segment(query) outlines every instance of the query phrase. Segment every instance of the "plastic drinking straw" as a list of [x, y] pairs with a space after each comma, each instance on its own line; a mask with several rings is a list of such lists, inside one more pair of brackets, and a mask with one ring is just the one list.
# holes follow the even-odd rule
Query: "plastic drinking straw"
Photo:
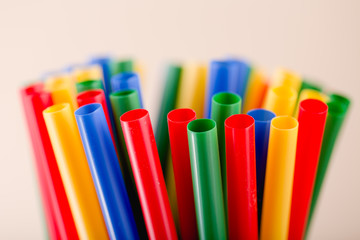
[[132, 59], [125, 59], [123, 60], [113, 61], [111, 65], [111, 72], [112, 76], [117, 75], [121, 73], [128, 72], [133, 72], [134, 70], [134, 63]]
[[255, 122], [252, 116], [242, 114], [235, 114], [226, 119], [225, 124], [226, 150], [227, 171], [228, 207], [228, 219], [229, 239], [258, 239], [257, 199], [256, 188], [255, 136]]
[[328, 102], [328, 113], [326, 121], [323, 139], [319, 160], [311, 203], [309, 216], [307, 224], [307, 229], [308, 231], [316, 205], [326, 173], [330, 161], [331, 155], [333, 150], [344, 120], [348, 111], [350, 105], [350, 101], [347, 97], [337, 94], [329, 94], [330, 102]]
[[106, 120], [108, 124], [113, 141], [113, 142], [116, 147], [116, 144], [114, 134], [112, 128], [111, 121], [109, 116], [109, 112], [106, 101], [104, 91], [100, 89], [95, 89], [97, 90], [89, 90], [78, 94], [77, 97], [77, 102], [79, 106], [79, 107], [92, 103], [100, 103], [102, 106], [105, 113]]
[[184, 66], [180, 84], [178, 92], [179, 91], [176, 103], [176, 108], [189, 108], [193, 109], [198, 117], [203, 117], [204, 106], [206, 85], [206, 78], [207, 70], [205, 65], [199, 64], [193, 64], [189, 63]]
[[[121, 90], [110, 94], [110, 99], [115, 121], [117, 133], [119, 140], [119, 149], [121, 165], [124, 166], [123, 172], [127, 172], [128, 177], [132, 176], [132, 171], [127, 150], [119, 118], [126, 112], [135, 109], [140, 109], [141, 107], [139, 100], [138, 93], [135, 89], [131, 89], [129, 90]], [[124, 181], [127, 181], [126, 177]]]
[[142, 213], [139, 199], [129, 158], [120, 122], [120, 117], [126, 112], [135, 109], [141, 109], [137, 91], [132, 89], [130, 90], [124, 90], [115, 92], [110, 94], [110, 99], [114, 116], [118, 138], [118, 151], [120, 155], [120, 161], [123, 175], [125, 183], [128, 193], [130, 201], [134, 214], [135, 219], [139, 233], [141, 239], [146, 238], [146, 229]]
[[263, 108], [270, 111], [274, 112], [277, 116], [286, 115], [291, 115], [293, 114], [296, 103], [297, 97], [297, 93], [294, 89], [284, 86], [280, 86], [276, 87], [272, 87], [268, 89], [263, 105]]
[[327, 95], [316, 90], [310, 89], [304, 89], [300, 94], [298, 99], [298, 103], [295, 109], [294, 116], [295, 117], [297, 118], [299, 113], [299, 105], [301, 101], [308, 99], [314, 99], [319, 100], [325, 103], [326, 103], [329, 101], [329, 97]]
[[130, 72], [126, 72], [116, 75], [114, 75], [111, 79], [111, 84], [112, 92], [123, 90], [133, 89], [137, 91], [141, 107], [143, 109], [142, 93], [140, 84], [139, 77], [136, 73]]
[[225, 135], [225, 128], [224, 123], [226, 119], [232, 115], [241, 113], [241, 97], [234, 93], [225, 92], [221, 92], [214, 95], [212, 99], [212, 107], [211, 118], [216, 122], [217, 128], [217, 132], [219, 148], [220, 163], [221, 167], [222, 186], [224, 197], [225, 216], [227, 221], [227, 193], [226, 160]]
[[236, 74], [235, 75], [237, 87], [236, 85], [236, 93], [243, 99], [244, 99], [245, 91], [246, 93], [249, 78], [251, 70], [251, 68], [249, 65], [249, 64], [242, 60], [234, 59], [229, 59], [228, 61], [232, 66], [233, 69], [232, 74]]
[[260, 71], [254, 68], [253, 68], [250, 73], [248, 86], [244, 97], [243, 104], [243, 111], [241, 112], [245, 113], [253, 109], [260, 108], [262, 105], [268, 86], [268, 84], [264, 74]]
[[111, 76], [111, 71], [110, 67], [111, 63], [112, 62], [110, 57], [97, 57], [90, 59], [89, 64], [92, 65], [97, 65], [101, 67], [102, 71], [102, 75], [103, 85], [105, 89], [104, 90], [106, 94], [106, 97], [111, 91], [111, 86], [110, 82]]
[[314, 99], [307, 99], [300, 102], [300, 110], [298, 120], [299, 124], [294, 176], [291, 209], [289, 231], [289, 239], [300, 240], [304, 239], [304, 237], [312, 195], [321, 147], [328, 108], [324, 102]]
[[118, 163], [118, 158], [111, 137], [108, 122], [106, 118], [101, 104], [97, 103], [93, 103], [81, 107], [75, 111], [75, 115], [78, 127], [88, 162], [99, 200], [109, 235], [111, 239], [139, 239], [132, 210], [126, 190], [120, 167]]
[[191, 168], [190, 161], [189, 148], [187, 132], [187, 126], [189, 122], [196, 119], [196, 114], [194, 110], [186, 108], [172, 110], [167, 116], [168, 122], [170, 145], [175, 180], [177, 201], [180, 225], [180, 230], [182, 239], [196, 239], [198, 235], [195, 211], [193, 187], [192, 184]]
[[105, 91], [103, 84], [101, 80], [89, 80], [85, 81], [76, 83], [77, 94], [78, 93], [79, 93], [89, 90], [101, 89], [101, 90]]
[[226, 239], [227, 235], [222, 187], [221, 173], [218, 147], [216, 123], [214, 120], [208, 119], [197, 119], [189, 123], [187, 128], [189, 145], [190, 157], [196, 213], [198, 230], [200, 239]]
[[80, 239], [108, 239], [108, 235], [93, 183], [80, 137], [75, 121], [75, 116], [71, 111], [70, 104], [66, 103], [52, 106], [47, 108], [43, 111], [43, 115], [50, 138], [60, 172], [64, 185], [66, 193]]
[[132, 167], [135, 180], [149, 238], [152, 239], [177, 239], [175, 225], [172, 216], [169, 200], [167, 195], [165, 183], [161, 168], [159, 157], [157, 151], [155, 140], [149, 115], [147, 110], [143, 109], [136, 109], [127, 112], [120, 117], [121, 124]]
[[163, 93], [161, 104], [158, 116], [158, 121], [156, 130], [155, 135], [158, 148], [159, 156], [163, 172], [166, 173], [167, 164], [168, 160], [169, 138], [168, 132], [167, 115], [168, 113], [175, 108], [179, 85], [182, 72], [182, 67], [177, 65], [168, 65], [165, 86]]
[[54, 104], [69, 103], [72, 109], [71, 108], [72, 113], [76, 108], [77, 110], [77, 105], [75, 97], [75, 91], [76, 93], [75, 87], [72, 82], [72, 79], [67, 75], [59, 75], [57, 76], [53, 76], [48, 78], [45, 82], [45, 90], [50, 92]]
[[297, 92], [299, 91], [302, 84], [302, 81], [300, 76], [296, 73], [286, 69], [285, 69], [280, 68], [276, 70], [274, 75], [273, 82], [272, 86], [286, 86], [290, 88], [292, 88]]
[[258, 228], [260, 229], [262, 206], [263, 202], [263, 198], [265, 177], [267, 158], [269, 137], [270, 128], [271, 124], [271, 120], [276, 116], [273, 112], [263, 109], [254, 109], [246, 113], [253, 117], [255, 121], [255, 139], [256, 161], [256, 172], [257, 194], [257, 200], [258, 222]]
[[44, 87], [42, 83], [38, 83], [22, 88], [20, 92], [27, 122], [33, 146], [35, 158], [35, 164], [44, 210], [50, 236], [53, 239], [77, 239], [78, 237], [74, 222], [59, 171], [54, 154], [42, 115], [42, 111], [53, 104], [50, 93], [43, 91]]
[[262, 215], [260, 231], [260, 239], [279, 239], [277, 240], [287, 239], [290, 214], [292, 188], [294, 172], [296, 149], [298, 129], [298, 122], [295, 118], [288, 116], [280, 116], [272, 119], [271, 124], [269, 139], [268, 153], [266, 171], [264, 193], [263, 200]]
[[240, 85], [244, 85], [245, 79], [248, 74], [249, 76], [248, 70], [249, 71], [244, 63], [230, 60], [225, 61], [211, 61], [210, 67], [209, 80], [207, 89], [205, 105], [205, 116], [210, 119], [211, 113], [211, 104], [213, 95], [219, 92], [229, 92], [236, 93], [241, 96], [243, 91], [240, 87]]
[[299, 94], [301, 94], [302, 90], [309, 89], [316, 90], [320, 92], [322, 91], [322, 86], [307, 79], [303, 79], [302, 82], [299, 92]]
[[72, 77], [74, 82], [81, 82], [93, 79], [103, 79], [103, 74], [101, 66], [97, 64], [92, 64], [88, 65], [80, 66], [74, 68], [72, 72]]

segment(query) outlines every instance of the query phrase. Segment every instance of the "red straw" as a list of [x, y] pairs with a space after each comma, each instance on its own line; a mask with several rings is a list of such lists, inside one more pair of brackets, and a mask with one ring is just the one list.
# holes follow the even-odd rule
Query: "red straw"
[[110, 131], [114, 146], [116, 147], [116, 144], [113, 132], [113, 129], [110, 120], [108, 108], [106, 102], [104, 91], [100, 89], [95, 89], [97, 90], [89, 90], [82, 92], [77, 95], [77, 102], [79, 106], [80, 107], [84, 105], [90, 104], [93, 103], [99, 103], [102, 105], [107, 123]]
[[74, 222], [61, 178], [52, 147], [42, 114], [42, 111], [53, 104], [50, 93], [44, 92], [42, 83], [38, 83], [21, 89], [21, 94], [23, 105], [35, 155], [35, 163], [38, 175], [45, 211], [46, 218], [48, 222], [50, 238], [53, 239], [78, 239], [78, 237]]
[[167, 117], [170, 141], [171, 153], [172, 158], [175, 181], [180, 227], [181, 235], [182, 239], [193, 239], [198, 236], [193, 190], [190, 160], [187, 130], [187, 126], [189, 122], [196, 119], [196, 114], [194, 110], [184, 108], [182, 109], [177, 109], [170, 111]]
[[256, 180], [255, 145], [254, 128], [254, 120], [251, 116], [243, 114], [237, 114], [229, 117], [225, 120], [225, 137], [226, 145], [227, 177], [228, 199], [228, 217], [229, 239], [258, 239], [257, 201]]
[[304, 238], [312, 195], [317, 168], [322, 141], [328, 108], [326, 104], [321, 101], [313, 99], [308, 99], [300, 102], [298, 122], [299, 122], [297, 147], [295, 167], [293, 187], [291, 211], [289, 231], [289, 239], [299, 240]]
[[159, 157], [148, 111], [144, 109], [136, 109], [125, 113], [120, 118], [121, 125], [123, 130], [125, 140], [137, 188], [148, 233], [150, 239], [177, 239], [177, 236], [174, 222], [171, 211], [165, 183], [161, 168]]

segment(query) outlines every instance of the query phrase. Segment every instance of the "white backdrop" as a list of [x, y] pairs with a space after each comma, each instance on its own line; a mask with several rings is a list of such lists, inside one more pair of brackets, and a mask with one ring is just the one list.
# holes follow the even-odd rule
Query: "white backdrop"
[[18, 89], [23, 82], [35, 79], [43, 73], [61, 68], [68, 64], [81, 62], [91, 55], [109, 53], [115, 56], [134, 56], [146, 65], [146, 76], [145, 104], [155, 122], [161, 86], [163, 67], [167, 60], [183, 61], [188, 60], [199, 60], [204, 62], [227, 55], [238, 55], [270, 71], [277, 66], [283, 66], [320, 81], [330, 89], [338, 90], [347, 94], [352, 98], [352, 108], [332, 159], [309, 239], [360, 239], [359, 221], [360, 211], [359, 175], [360, 159], [357, 151], [359, 146], [359, 117], [360, 21], [360, 1], [285, 1], [268, 1], [261, 3], [234, 1], [141, 1], [117, 2], [65, 1], [7, 1], [1, 0], [0, 5], [0, 77], [1, 90], [0, 97], [1, 110], [0, 125], [0, 239], [40, 239], [44, 237], [39, 200], [32, 163], [32, 154], [19, 102]]

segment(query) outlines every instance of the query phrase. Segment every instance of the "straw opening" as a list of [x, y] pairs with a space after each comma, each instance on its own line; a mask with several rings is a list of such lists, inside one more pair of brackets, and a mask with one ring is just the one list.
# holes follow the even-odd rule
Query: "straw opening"
[[298, 127], [298, 122], [295, 118], [288, 116], [281, 116], [273, 118], [271, 123], [273, 127], [279, 130], [290, 130], [294, 129]]
[[103, 90], [87, 90], [89, 91], [85, 91], [79, 94], [77, 98], [80, 99], [94, 98], [95, 97], [101, 95], [102, 91]]
[[78, 116], [82, 115], [81, 116], [90, 114], [96, 111], [101, 108], [101, 104], [97, 103], [91, 103], [93, 104], [88, 104], [83, 106], [79, 108], [75, 111], [75, 115], [80, 115]]
[[342, 103], [334, 101], [335, 102], [329, 102], [328, 105], [328, 112], [331, 114], [337, 115], [341, 115], [345, 113], [346, 111], [345, 107]]
[[199, 132], [197, 133], [205, 132], [209, 131], [215, 128], [216, 126], [216, 122], [210, 119], [198, 119], [191, 121], [188, 125], [188, 130], [192, 131], [193, 132]]
[[225, 92], [221, 92], [223, 93], [218, 93], [213, 96], [213, 99], [216, 103], [224, 105], [230, 105], [235, 104], [240, 102], [240, 96], [237, 95], [237, 94]]
[[195, 119], [196, 115], [195, 111], [191, 109], [187, 108], [183, 108], [181, 109], [177, 109], [173, 110], [168, 113], [168, 120], [172, 122], [179, 123], [188, 122]]
[[135, 110], [131, 110], [125, 113], [120, 117], [120, 121], [125, 122], [129, 122], [138, 120], [148, 115], [148, 111], [144, 109], [133, 109]]
[[121, 90], [110, 94], [111, 96], [118, 97], [122, 97], [130, 95], [135, 93], [137, 91], [133, 89], [128, 89], [126, 90]]
[[247, 114], [254, 118], [255, 121], [260, 122], [266, 122], [270, 121], [275, 117], [276, 117], [275, 113], [274, 113], [271, 111], [263, 109], [255, 109], [248, 111], [248, 113]]
[[323, 102], [319, 100], [315, 99], [307, 99], [300, 102], [300, 109], [304, 110], [302, 111], [312, 112], [310, 113], [320, 114], [326, 112], [328, 108], [326, 104]]
[[68, 103], [63, 103], [61, 104], [57, 104], [49, 107], [44, 110], [43, 113], [52, 113], [59, 112], [67, 108], [70, 108], [70, 104]]
[[236, 114], [229, 117], [225, 120], [225, 126], [232, 128], [241, 129], [245, 129], [251, 127], [254, 123], [254, 118], [248, 115], [244, 114]]

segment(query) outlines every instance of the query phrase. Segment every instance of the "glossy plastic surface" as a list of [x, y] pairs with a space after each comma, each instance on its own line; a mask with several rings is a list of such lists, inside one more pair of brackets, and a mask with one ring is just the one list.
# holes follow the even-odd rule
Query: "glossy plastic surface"
[[168, 124], [170, 143], [173, 167], [176, 189], [177, 201], [180, 225], [180, 231], [182, 239], [195, 239], [198, 235], [195, 210], [194, 197], [192, 182], [191, 169], [187, 131], [187, 126], [189, 122], [196, 119], [196, 114], [194, 110], [185, 108], [172, 110], [168, 115]]
[[272, 86], [285, 86], [291, 88], [292, 88], [297, 92], [300, 90], [302, 83], [301, 77], [296, 73], [287, 69], [281, 68], [280, 68], [276, 70], [274, 74]]
[[111, 67], [111, 72], [112, 76], [122, 73], [127, 72], [132, 72], [135, 70], [134, 67], [134, 63], [132, 59], [123, 59], [121, 60], [116, 60], [112, 62]]
[[75, 117], [72, 112], [69, 103], [55, 105], [47, 108], [43, 112], [44, 118], [56, 159], [64, 185], [66, 193], [75, 222], [80, 239], [108, 239], [108, 235], [93, 182], [80, 137], [75, 121]]
[[300, 94], [298, 99], [298, 103], [295, 109], [294, 113], [294, 117], [297, 118], [298, 118], [299, 112], [299, 105], [301, 101], [308, 99], [316, 99], [326, 103], [329, 101], [329, 97], [325, 94], [318, 91], [319, 90], [308, 89], [304, 89]]
[[35, 159], [35, 165], [41, 193], [44, 210], [49, 232], [51, 239], [78, 239], [78, 237], [74, 221], [66, 195], [64, 187], [56, 161], [54, 153], [42, 114], [42, 111], [53, 104], [50, 93], [43, 91], [44, 87], [42, 83], [37, 83], [21, 89], [20, 93], [27, 123], [33, 147]]
[[89, 80], [85, 81], [76, 83], [76, 87], [77, 93], [80, 93], [89, 90], [93, 90], [100, 89], [104, 91], [105, 91], [103, 85], [102, 81], [100, 80]]
[[325, 125], [328, 107], [325, 103], [319, 100], [311, 99], [300, 101], [300, 110], [298, 120], [299, 124], [295, 166], [293, 188], [290, 219], [289, 232], [289, 239], [299, 240], [304, 239], [304, 235], [309, 211], [318, 163]]
[[243, 114], [237, 114], [231, 116], [226, 119], [225, 124], [226, 150], [227, 184], [228, 216], [229, 239], [258, 239], [257, 201], [256, 186], [256, 171], [255, 148], [255, 124], [254, 120], [251, 116]]
[[167, 115], [171, 110], [175, 109], [178, 92], [182, 71], [182, 67], [177, 65], [169, 65], [167, 69], [165, 85], [162, 96], [161, 103], [158, 115], [158, 120], [155, 135], [160, 159], [163, 172], [166, 173], [167, 166], [168, 162], [169, 146], [169, 140], [167, 119]]
[[330, 100], [328, 104], [328, 113], [326, 121], [323, 139], [316, 176], [313, 194], [311, 204], [308, 222], [308, 229], [311, 222], [312, 216], [314, 212], [316, 205], [326, 173], [331, 157], [332, 153], [342, 126], [345, 119], [350, 106], [350, 100], [345, 96], [338, 94], [329, 94]]
[[124, 113], [134, 109], [141, 109], [137, 91], [132, 89], [133, 90], [124, 90], [116, 92], [110, 94], [110, 99], [114, 116], [114, 122], [116, 123], [116, 127], [118, 139], [118, 150], [120, 157], [120, 162], [122, 169], [123, 175], [134, 214], [135, 219], [139, 233], [141, 239], [146, 238], [146, 230], [139, 199], [138, 195], [128, 154], [125, 141], [121, 127], [120, 118]]
[[219, 92], [230, 92], [235, 93], [243, 97], [245, 92], [250, 72], [250, 68], [247, 63], [239, 60], [231, 60], [217, 61], [212, 61], [210, 64], [209, 76], [209, 80], [207, 89], [205, 105], [205, 116], [210, 119], [211, 113], [211, 104], [213, 95]]
[[226, 119], [232, 115], [241, 113], [241, 97], [234, 93], [225, 92], [221, 92], [214, 95], [212, 99], [211, 115], [211, 119], [213, 119], [216, 123], [219, 148], [220, 163], [221, 167], [222, 186], [224, 197], [225, 213], [227, 218], [227, 195], [226, 160], [225, 137], [225, 128], [224, 123]]
[[116, 92], [122, 90], [126, 90], [133, 89], [137, 91], [141, 107], [143, 107], [142, 94], [139, 77], [136, 73], [130, 72], [125, 72], [113, 76], [111, 79], [111, 86], [112, 92]]
[[57, 75], [49, 77], [45, 81], [45, 85], [44, 89], [52, 94], [51, 95], [54, 104], [56, 104], [69, 103], [72, 109], [71, 108], [72, 113], [76, 108], [77, 110], [76, 96], [76, 92], [75, 87], [71, 78], [67, 75]]
[[104, 91], [100, 89], [95, 89], [97, 90], [90, 90], [82, 92], [77, 95], [77, 102], [79, 107], [89, 104], [94, 103], [99, 103], [101, 104], [105, 114], [106, 120], [108, 124], [109, 128], [113, 141], [114, 145], [116, 144], [114, 135], [109, 114], [109, 109], [107, 105], [105, 96]]
[[263, 105], [263, 108], [270, 111], [274, 112], [277, 116], [287, 115], [292, 116], [293, 112], [295, 108], [297, 97], [297, 92], [293, 89], [286, 86], [281, 86], [277, 87], [272, 87], [268, 89]]
[[248, 85], [247, 90], [244, 96], [243, 103], [243, 111], [241, 112], [245, 113], [249, 111], [249, 110], [256, 109], [261, 107], [265, 97], [266, 92], [268, 87], [268, 83], [264, 75], [260, 70], [252, 68], [250, 73]]
[[258, 225], [260, 229], [260, 224], [262, 208], [264, 187], [266, 168], [268, 148], [269, 136], [271, 121], [276, 115], [272, 112], [264, 109], [254, 109], [246, 113], [253, 117], [255, 121], [255, 138], [256, 160], [256, 177], [257, 189]]
[[120, 117], [121, 124], [132, 167], [140, 201], [147, 229], [148, 235], [150, 239], [177, 239], [176, 231], [167, 194], [164, 178], [161, 169], [160, 161], [158, 156], [157, 149], [148, 111], [143, 109], [136, 109], [127, 112]]
[[81, 107], [75, 111], [75, 116], [85, 152], [97, 193], [109, 235], [111, 239], [139, 239], [132, 210], [127, 193], [113, 142], [110, 133], [108, 124], [101, 104], [97, 103], [93, 103]]
[[72, 72], [72, 77], [75, 82], [81, 82], [93, 79], [99, 79], [103, 80], [103, 74], [102, 70], [101, 65], [93, 63], [94, 64], [89, 64], [78, 66], [75, 67]]
[[288, 116], [280, 116], [272, 119], [270, 131], [267, 161], [264, 192], [261, 223], [260, 230], [260, 239], [264, 240], [269, 239], [273, 239], [284, 240], [288, 239], [288, 231], [290, 214], [291, 200], [293, 181], [295, 161], [298, 130], [298, 122], [295, 118]]
[[187, 127], [191, 166], [195, 205], [198, 229], [200, 239], [226, 239], [227, 235], [224, 204], [222, 188], [221, 172], [219, 156], [216, 123], [214, 120], [206, 119], [198, 119], [190, 122]]
[[178, 96], [176, 102], [176, 108], [189, 108], [193, 109], [196, 113], [196, 115], [200, 118], [204, 116], [204, 108], [205, 96], [207, 77], [207, 66], [200, 64], [194, 64], [188, 63], [184, 65], [180, 83]]

